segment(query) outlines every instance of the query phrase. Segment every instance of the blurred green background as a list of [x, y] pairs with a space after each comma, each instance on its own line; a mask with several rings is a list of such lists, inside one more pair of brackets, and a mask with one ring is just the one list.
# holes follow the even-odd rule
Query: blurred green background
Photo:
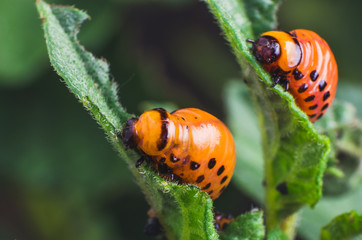
[[[143, 228], [147, 220], [148, 205], [124, 162], [120, 159], [107, 141], [101, 129], [70, 93], [49, 64], [40, 21], [33, 0], [0, 0], [0, 109], [0, 135], [0, 239], [152, 239], [143, 235]], [[79, 36], [81, 43], [97, 56], [107, 59], [111, 66], [112, 75], [119, 85], [119, 95], [122, 105], [131, 113], [139, 114], [151, 106], [168, 103], [180, 107], [199, 107], [224, 120], [227, 118], [223, 90], [228, 80], [240, 77], [240, 70], [215, 21], [202, 2], [187, 0], [105, 0], [101, 2], [94, 0], [55, 0], [50, 3], [70, 4], [87, 11], [92, 20], [83, 23]], [[354, 103], [358, 110], [358, 115], [362, 117], [362, 83], [360, 79], [362, 45], [358, 42], [362, 34], [360, 30], [362, 1], [351, 1], [347, 4], [336, 0], [305, 1], [289, 0], [282, 4], [279, 13], [279, 28], [285, 30], [300, 28], [314, 30], [327, 40], [335, 54], [339, 67], [339, 81], [338, 98]], [[235, 181], [215, 203], [217, 210], [237, 215], [260, 205], [257, 201], [240, 191]]]

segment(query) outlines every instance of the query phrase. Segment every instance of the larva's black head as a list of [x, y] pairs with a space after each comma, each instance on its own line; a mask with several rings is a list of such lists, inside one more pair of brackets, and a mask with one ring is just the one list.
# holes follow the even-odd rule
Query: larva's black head
[[255, 41], [247, 41], [253, 43], [252, 50], [252, 51], [254, 55], [259, 62], [263, 64], [270, 64], [274, 62], [280, 57], [281, 51], [279, 42], [273, 37], [265, 35], [263, 36], [262, 36], [254, 42]]
[[122, 131], [121, 136], [123, 142], [127, 149], [128, 148], [133, 148], [137, 146], [134, 126], [135, 124], [138, 120], [138, 118], [130, 118], [126, 123]]

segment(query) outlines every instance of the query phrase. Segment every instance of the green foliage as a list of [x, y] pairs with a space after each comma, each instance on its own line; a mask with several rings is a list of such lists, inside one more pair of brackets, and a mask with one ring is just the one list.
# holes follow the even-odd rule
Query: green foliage
[[289, 240], [288, 236], [286, 236], [282, 230], [278, 229], [271, 231], [268, 235], [268, 240]]
[[322, 228], [321, 234], [320, 237], [321, 240], [345, 240], [350, 239], [359, 235], [362, 236], [362, 215], [361, 215], [354, 211], [350, 211], [350, 212], [342, 214], [334, 218], [329, 224]]
[[60, 6], [52, 6], [42, 1], [38, 1], [37, 6], [41, 17], [51, 63], [57, 72], [62, 77], [69, 88], [90, 112], [106, 132], [110, 141], [126, 161], [136, 177], [150, 204], [156, 212], [158, 217], [163, 225], [168, 239], [217, 239], [216, 231], [213, 224], [212, 201], [207, 194], [192, 186], [180, 185], [167, 182], [161, 178], [146, 166], [139, 169], [135, 168], [134, 164], [137, 157], [133, 152], [126, 152], [123, 145], [117, 137], [122, 126], [131, 115], [125, 112], [118, 102], [115, 83], [111, 82], [109, 78], [109, 65], [102, 60], [97, 59], [80, 45], [75, 37], [79, 26], [88, 16], [84, 12], [72, 7]]
[[[0, 40], [0, 87], [7, 88], [11, 87], [14, 88], [28, 85], [32, 82], [38, 80], [43, 72], [48, 69], [46, 49], [43, 43], [41, 30], [39, 24], [37, 13], [34, 7], [34, 1], [22, 0], [2, 0], [0, 3], [0, 22], [2, 33]], [[97, 6], [91, 9], [94, 20], [91, 28], [86, 26], [81, 37], [89, 46], [96, 47], [103, 43], [114, 31], [113, 24], [116, 20], [117, 13], [106, 4], [99, 5], [97, 1]], [[55, 0], [52, 2], [68, 2], [74, 5], [74, 1], [68, 0]], [[88, 8], [92, 8], [90, 5], [92, 1], [87, 1]], [[107, 28], [103, 27], [107, 23]]]
[[[209, 7], [218, 22], [231, 46], [243, 71], [244, 77], [252, 95], [260, 125], [264, 157], [266, 188], [266, 213], [267, 225], [269, 230], [280, 227], [282, 220], [306, 204], [313, 206], [321, 196], [322, 186], [322, 178], [326, 163], [329, 150], [329, 142], [326, 137], [318, 134], [306, 116], [296, 105], [292, 96], [283, 90], [280, 86], [270, 89], [271, 80], [269, 76], [256, 61], [249, 50], [250, 47], [246, 41], [247, 38], [255, 39], [250, 20], [246, 13], [242, 2], [230, 0], [226, 1], [207, 0]], [[276, 188], [283, 189], [280, 193]], [[294, 147], [298, 145], [298, 152]]]
[[[320, 229], [325, 225], [333, 218], [338, 215], [349, 211], [353, 209], [358, 212], [362, 212], [362, 206], [361, 202], [362, 196], [362, 186], [360, 183], [357, 189], [352, 189], [344, 194], [337, 197], [327, 196], [329, 197], [323, 197], [318, 203], [314, 209], [303, 209], [299, 222], [298, 231], [307, 239], [317, 239], [320, 234]], [[328, 182], [325, 183], [328, 184]]]
[[[361, 170], [356, 165], [360, 164], [360, 160], [351, 162], [353, 156], [357, 155], [358, 151], [347, 151], [352, 145], [354, 149], [359, 149], [358, 141], [354, 140], [357, 137], [349, 137], [351, 132], [355, 136], [362, 136], [359, 132], [360, 120], [356, 118], [355, 108], [350, 104], [336, 100], [324, 117], [314, 125], [321, 133], [327, 133], [332, 140], [333, 144], [333, 150], [329, 156], [328, 170], [337, 168], [343, 175], [339, 177], [333, 176], [332, 173], [327, 172], [324, 178], [324, 194], [331, 194], [332, 189], [335, 195], [338, 190], [339, 198], [322, 198], [314, 209], [303, 209], [299, 222], [299, 231], [308, 239], [316, 239], [320, 232], [320, 228], [330, 219], [339, 214], [350, 209], [355, 209], [362, 212], [362, 207], [360, 199], [362, 198], [361, 175]], [[241, 189], [260, 202], [263, 202], [264, 190], [262, 183], [263, 178], [262, 155], [260, 148], [257, 144], [260, 138], [255, 111], [252, 107], [251, 103], [250, 94], [240, 81], [232, 81], [227, 84], [225, 93], [224, 93], [228, 119], [228, 124], [233, 134], [236, 146], [241, 154], [237, 155], [238, 160], [235, 171], [240, 174], [235, 174], [233, 178]], [[334, 149], [344, 152], [342, 161], [335, 162]], [[268, 236], [270, 239], [274, 234], [278, 235], [274, 239], [279, 239], [278, 231], [272, 231]], [[341, 193], [349, 193], [341, 196]], [[325, 188], [330, 189], [327, 193]]]
[[229, 224], [225, 230], [220, 234], [220, 240], [256, 240], [260, 239], [260, 240], [264, 239], [265, 235], [265, 228], [263, 222], [263, 212], [259, 210], [253, 210], [251, 211], [239, 216]]
[[266, 1], [264, 0], [244, 0], [244, 2], [246, 13], [252, 23], [253, 33], [254, 31], [255, 36], [259, 36], [261, 34], [267, 31], [274, 30], [277, 24], [276, 13], [278, 8], [281, 1], [279, 0]]
[[[275, 27], [276, 23], [275, 15], [280, 1], [261, 1], [207, 0], [206, 2], [222, 29], [243, 71], [243, 77], [250, 92], [238, 82], [231, 82], [226, 89], [226, 99], [229, 125], [234, 134], [238, 153], [238, 162], [235, 173], [238, 185], [260, 201], [265, 198], [268, 239], [286, 239], [294, 235], [295, 213], [305, 205], [314, 206], [321, 196], [323, 174], [327, 161], [329, 149], [329, 141], [325, 136], [319, 135], [304, 113], [297, 107], [291, 95], [278, 86], [270, 88], [272, 80], [256, 61], [249, 50], [250, 46], [246, 42], [247, 37], [253, 39], [262, 32]], [[116, 84], [109, 77], [109, 66], [105, 61], [96, 58], [79, 44], [77, 39], [78, 27], [89, 17], [86, 13], [72, 7], [49, 5], [41, 0], [36, 2], [41, 17], [51, 63], [70, 89], [105, 131], [109, 140], [127, 164], [147, 198], [148, 202], [155, 211], [169, 239], [219, 239], [213, 224], [212, 201], [207, 194], [195, 187], [168, 182], [161, 178], [145, 164], [141, 168], [137, 169], [133, 166], [139, 155], [132, 151], [126, 151], [118, 136], [124, 123], [132, 116], [123, 109], [118, 100]], [[264, 239], [265, 233], [261, 211], [252, 211], [236, 218], [225, 231], [220, 234], [220, 239]], [[329, 125], [331, 121], [327, 119], [324, 126], [322, 121], [320, 130], [329, 135], [336, 143], [330, 156], [329, 163], [339, 149], [358, 156], [360, 148], [360, 132], [352, 131], [350, 127], [346, 127], [345, 138], [339, 140], [335, 134], [335, 129]], [[336, 105], [337, 113], [334, 117], [344, 124], [349, 122], [344, 117], [349, 115], [341, 112], [350, 109], [343, 106]], [[265, 195], [262, 183], [263, 179], [261, 167], [264, 159]], [[344, 228], [343, 221], [338, 220], [332, 228]], [[339, 171], [329, 165], [329, 170], [336, 175], [345, 175]], [[257, 121], [261, 125], [258, 131]], [[59, 219], [65, 217], [59, 213]]]
[[219, 239], [213, 223], [214, 221], [212, 210], [213, 205], [212, 201], [206, 193], [193, 186], [185, 186], [165, 181], [146, 168], [144, 173], [142, 175], [149, 193], [147, 197], [153, 208], [158, 213], [157, 215], [160, 219], [162, 225], [165, 229], [168, 239], [185, 239], [189, 240], [196, 239]]
[[233, 179], [241, 189], [260, 202], [263, 202], [265, 194], [263, 184], [263, 160], [260, 131], [259, 132], [257, 117], [248, 90], [240, 80], [238, 81], [234, 80], [229, 82], [226, 86], [224, 94], [225, 102], [227, 113], [227, 123], [233, 135], [237, 152], [237, 161], [234, 174]]
[[356, 116], [356, 110], [354, 106], [347, 102], [343, 102], [336, 99], [324, 118], [316, 123], [316, 127], [320, 133], [327, 135], [333, 143], [332, 150], [330, 154], [325, 178], [324, 193], [327, 195], [339, 195], [357, 187], [362, 179], [362, 174], [358, 167], [361, 163], [362, 155], [362, 123]]

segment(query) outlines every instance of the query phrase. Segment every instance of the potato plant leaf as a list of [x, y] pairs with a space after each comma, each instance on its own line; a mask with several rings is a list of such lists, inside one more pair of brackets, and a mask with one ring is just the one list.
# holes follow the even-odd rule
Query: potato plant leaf
[[[250, 94], [246, 86], [239, 80], [232, 80], [227, 83], [225, 88], [224, 95], [227, 117], [227, 123], [233, 135], [237, 152], [237, 160], [234, 174], [233, 179], [234, 183], [251, 197], [261, 203], [262, 203], [265, 196], [263, 182], [263, 158], [260, 133], [256, 113], [252, 103]], [[241, 119], [243, 124], [239, 124]]]
[[351, 239], [358, 236], [361, 237], [362, 235], [362, 215], [354, 211], [350, 211], [350, 212], [342, 214], [336, 217], [327, 225], [322, 228], [320, 238], [322, 240], [338, 240]]
[[260, 239], [260, 240], [264, 239], [265, 235], [265, 229], [263, 221], [263, 212], [260, 210], [253, 210], [251, 211], [239, 216], [229, 224], [225, 230], [221, 232], [220, 237], [221, 240], [237, 240], [241, 239], [246, 240], [256, 240]]
[[36, 5], [41, 18], [49, 56], [51, 64], [64, 81], [73, 94], [77, 97], [105, 131], [109, 140], [127, 163], [145, 194], [149, 203], [156, 213], [164, 229], [168, 239], [219, 239], [213, 223], [212, 202], [208, 195], [193, 186], [181, 185], [163, 180], [146, 165], [137, 169], [134, 165], [139, 155], [132, 151], [126, 151], [118, 136], [123, 125], [132, 115], [127, 113], [121, 106], [116, 93], [117, 87], [115, 82], [111, 81], [109, 74], [109, 65], [103, 60], [95, 58], [91, 53], [86, 51], [78, 42], [76, 37], [79, 27], [84, 20], [88, 19], [88, 15], [84, 12], [69, 6], [60, 6], [50, 5], [43, 1], [39, 0]]
[[362, 178], [362, 171], [359, 166], [362, 164], [362, 121], [356, 117], [356, 108], [351, 103], [335, 99], [333, 104], [326, 114], [326, 116], [316, 123], [316, 127], [319, 132], [328, 136], [332, 143], [326, 173], [324, 177], [324, 195], [340, 195], [354, 189], [359, 186]]
[[288, 236], [285, 235], [284, 232], [279, 229], [276, 229], [268, 233], [268, 235], [267, 239], [270, 240], [289, 240]]
[[[282, 227], [283, 220], [294, 213], [304, 205], [314, 206], [321, 196], [322, 192], [322, 179], [329, 151], [329, 138], [319, 135], [304, 112], [299, 109], [291, 95], [283, 90], [281, 86], [270, 88], [272, 81], [269, 74], [265, 72], [255, 59], [249, 50], [250, 46], [245, 39], [255, 39], [251, 21], [245, 9], [245, 1], [227, 0], [206, 0], [207, 4], [220, 26], [243, 71], [243, 76], [249, 88], [259, 120], [264, 158], [264, 169], [266, 188], [266, 195], [265, 199], [267, 227], [268, 231]], [[242, 118], [239, 124], [243, 124]]]
[[247, 15], [252, 23], [252, 26], [255, 36], [259, 36], [261, 33], [275, 29], [277, 24], [276, 12], [281, 1], [279, 0], [273, 0], [269, 1], [263, 0], [244, 0], [245, 7]]

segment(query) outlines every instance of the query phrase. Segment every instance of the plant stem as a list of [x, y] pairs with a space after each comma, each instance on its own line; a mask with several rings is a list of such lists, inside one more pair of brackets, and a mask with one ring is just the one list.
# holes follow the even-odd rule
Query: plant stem
[[283, 232], [287, 235], [289, 239], [294, 239], [296, 231], [295, 231], [297, 224], [297, 222], [299, 218], [299, 213], [297, 212], [292, 215], [289, 216], [282, 221], [281, 228]]

